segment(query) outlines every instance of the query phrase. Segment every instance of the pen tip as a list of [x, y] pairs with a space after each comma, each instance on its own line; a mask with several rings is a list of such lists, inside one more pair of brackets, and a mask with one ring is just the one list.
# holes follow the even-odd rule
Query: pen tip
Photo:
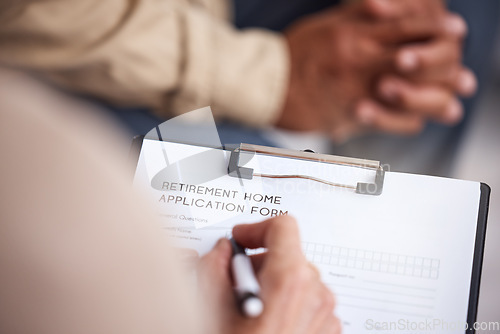
[[229, 240], [232, 246], [233, 252], [233, 254], [244, 253], [245, 253], [244, 247], [243, 249], [233, 238], [230, 238]]

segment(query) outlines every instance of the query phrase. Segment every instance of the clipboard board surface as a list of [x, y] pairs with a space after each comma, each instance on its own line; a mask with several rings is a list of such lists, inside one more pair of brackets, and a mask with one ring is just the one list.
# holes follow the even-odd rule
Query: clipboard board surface
[[[489, 202], [491, 190], [487, 184], [481, 182], [480, 187], [480, 199], [479, 203], [475, 238], [473, 259], [469, 292], [469, 297], [466, 324], [467, 322], [467, 328], [466, 333], [475, 333], [474, 324], [476, 322], [478, 306], [480, 287], [481, 274], [484, 254], [487, 220], [489, 206]], [[137, 163], [144, 138], [144, 136], [138, 136], [133, 139], [129, 157], [134, 167]], [[228, 150], [223, 147], [219, 149]]]
[[480, 292], [480, 284], [485, 246], [488, 213], [491, 189], [487, 184], [481, 183], [480, 188], [481, 192], [477, 224], [475, 245], [473, 261], [472, 273], [469, 300], [469, 305], [467, 319], [468, 329], [466, 332], [471, 333], [475, 333], [474, 324], [476, 322], [477, 318], [478, 305]]

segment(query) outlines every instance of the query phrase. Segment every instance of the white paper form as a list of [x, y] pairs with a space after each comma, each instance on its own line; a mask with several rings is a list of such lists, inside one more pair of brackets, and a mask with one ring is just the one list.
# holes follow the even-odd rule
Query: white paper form
[[[360, 195], [349, 189], [343, 189], [304, 179], [275, 179], [255, 177], [251, 180], [241, 180], [227, 175], [228, 152], [193, 146], [144, 140], [135, 179], [136, 184], [145, 188], [163, 219], [165, 228], [179, 246], [194, 248], [202, 254], [209, 250], [220, 237], [227, 236], [235, 224], [260, 221], [271, 216], [287, 213], [296, 217], [299, 224], [305, 256], [320, 269], [323, 280], [337, 296], [337, 312], [343, 323], [344, 333], [372, 332], [378, 328], [387, 332], [436, 332], [463, 333], [466, 319], [480, 195], [480, 183], [400, 173], [386, 173], [383, 192], [381, 196]], [[358, 182], [373, 182], [375, 171], [364, 169], [256, 154], [245, 166], [253, 168], [256, 173], [309, 175], [332, 182], [354, 185]], [[196, 159], [186, 160], [203, 154], [208, 160], [202, 163]], [[169, 171], [158, 176], [168, 166]]]

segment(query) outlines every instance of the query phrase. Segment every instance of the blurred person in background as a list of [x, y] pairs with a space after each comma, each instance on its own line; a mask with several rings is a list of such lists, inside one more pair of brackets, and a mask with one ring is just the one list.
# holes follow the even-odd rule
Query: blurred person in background
[[[460, 14], [466, 21], [468, 26], [466, 37], [463, 42], [464, 51], [463, 60], [466, 67], [472, 69], [479, 83], [479, 88], [474, 97], [462, 98], [464, 114], [462, 120], [453, 125], [436, 122], [429, 122], [420, 133], [412, 136], [399, 136], [386, 132], [371, 133], [351, 139], [343, 143], [334, 143], [330, 144], [318, 137], [300, 136], [280, 131], [272, 131], [265, 136], [281, 145], [299, 148], [305, 148], [299, 142], [304, 141], [311, 147], [318, 145], [320, 150], [339, 155], [363, 157], [383, 161], [394, 169], [410, 172], [449, 176], [455, 162], [455, 155], [462, 142], [462, 137], [473, 115], [478, 101], [490, 79], [494, 44], [497, 33], [500, 14], [500, 2], [496, 0], [471, 1], [467, 0], [451, 0], [447, 1], [435, 0], [423, 0], [407, 1], [400, 1], [415, 14], [425, 14], [430, 15], [437, 10], [443, 10], [445, 4], [449, 11]], [[270, 1], [258, 0], [249, 2], [244, 0], [234, 0], [235, 14], [235, 25], [241, 29], [260, 27], [276, 31], [285, 31], [297, 21], [312, 14], [326, 10], [333, 5], [338, 5], [342, 2], [338, 0], [280, 0]], [[445, 48], [452, 47], [439, 38], [432, 41], [413, 43], [414, 49], [408, 44], [408, 49], [414, 51], [417, 56], [429, 55], [429, 50], [433, 49], [436, 56], [440, 53], [443, 60], [447, 58]], [[404, 83], [395, 81], [393, 87], [397, 96], [403, 100], [408, 98], [407, 87]], [[391, 0], [374, 1], [378, 7], [390, 6]], [[436, 72], [443, 70], [438, 66], [428, 70]], [[385, 103], [390, 102], [386, 98]]]
[[[0, 35], [0, 62], [31, 71], [67, 90], [103, 100], [113, 104], [148, 108], [164, 119], [209, 104], [219, 118], [252, 127], [276, 127], [298, 131], [319, 131], [341, 143], [355, 136], [376, 131], [392, 134], [414, 134], [420, 132], [429, 120], [449, 126], [456, 124], [463, 118], [463, 108], [457, 97], [472, 95], [476, 90], [476, 80], [473, 73], [462, 65], [462, 43], [468, 29], [463, 20], [446, 9], [443, 2], [434, 0], [405, 1], [393, 0], [369, 0], [331, 7], [335, 2], [324, 1], [309, 5], [278, 2], [253, 2], [246, 5], [254, 9], [245, 15], [244, 3], [235, 2], [235, 25], [241, 28], [257, 26], [267, 28], [237, 30], [231, 22], [231, 8], [227, 2], [219, 0], [181, 1], [125, 0], [23, 1], [3, 2], [1, 6]], [[139, 116], [126, 113], [116, 113], [144, 134], [159, 120], [145, 115], [141, 110]], [[232, 140], [262, 143], [262, 137], [231, 125], [222, 127], [221, 134], [233, 131], [239, 135]], [[269, 24], [257, 22], [269, 16]], [[408, 155], [419, 156], [409, 149]]]
[[23, 75], [0, 68], [0, 152], [2, 156], [0, 179], [0, 333], [37, 334], [98, 333], [115, 334], [254, 334], [259, 333], [340, 334], [340, 322], [334, 315], [334, 300], [330, 291], [320, 280], [319, 272], [306, 260], [302, 252], [298, 228], [293, 218], [285, 216], [254, 224], [237, 226], [233, 231], [234, 238], [245, 247], [254, 248], [266, 247], [269, 251], [259, 257], [257, 270], [265, 309], [259, 318], [250, 319], [240, 315], [233, 294], [230, 272], [231, 247], [228, 240], [222, 239], [199, 263], [198, 289], [186, 267], [168, 241], [154, 211], [132, 188], [128, 166], [117, 153], [123, 140], [114, 127], [101, 117], [94, 107], [63, 96]]

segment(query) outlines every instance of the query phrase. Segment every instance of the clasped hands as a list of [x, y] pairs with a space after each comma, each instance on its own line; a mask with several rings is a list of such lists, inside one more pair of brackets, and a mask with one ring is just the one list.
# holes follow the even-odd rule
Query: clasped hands
[[463, 115], [463, 108], [458, 98], [472, 96], [478, 87], [473, 73], [462, 65], [462, 44], [467, 32], [467, 25], [461, 17], [448, 11], [441, 0], [364, 0], [357, 3], [334, 8], [305, 18], [291, 26], [285, 33], [290, 53], [290, 74], [288, 91], [277, 126], [282, 128], [301, 131], [318, 130], [328, 134], [331, 138], [339, 142], [363, 133], [374, 131], [406, 135], [419, 133], [429, 120], [448, 125], [459, 123]]

